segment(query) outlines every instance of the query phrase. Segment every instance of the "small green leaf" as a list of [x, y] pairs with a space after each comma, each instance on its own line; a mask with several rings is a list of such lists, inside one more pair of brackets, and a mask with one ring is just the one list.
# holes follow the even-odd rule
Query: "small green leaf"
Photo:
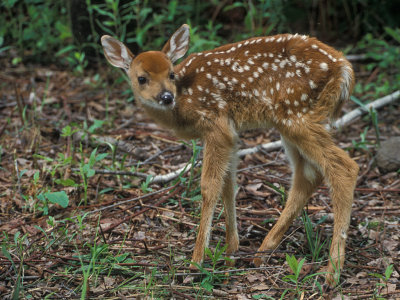
[[76, 185], [75, 181], [73, 179], [67, 178], [69, 179], [56, 179], [55, 181], [56, 183], [64, 186], [65, 187], [75, 187]]
[[52, 203], [58, 204], [62, 207], [65, 208], [68, 206], [69, 202], [69, 198], [65, 191], [62, 191], [58, 192], [49, 192], [45, 194], [46, 198]]

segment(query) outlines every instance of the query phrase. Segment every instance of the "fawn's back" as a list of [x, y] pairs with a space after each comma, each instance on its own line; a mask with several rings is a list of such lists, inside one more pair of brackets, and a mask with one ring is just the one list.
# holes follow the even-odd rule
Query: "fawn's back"
[[284, 34], [270, 37], [254, 38], [237, 43], [222, 46], [213, 50], [192, 54], [176, 67], [178, 96], [176, 109], [183, 114], [190, 113], [195, 120], [212, 120], [226, 114], [234, 123], [237, 130], [265, 126], [274, 126], [280, 129], [290, 130], [290, 127], [299, 127], [302, 123], [321, 121], [328, 117], [335, 117], [340, 109], [341, 105], [349, 96], [353, 83], [353, 73], [350, 65], [341, 53], [313, 38], [299, 35]]

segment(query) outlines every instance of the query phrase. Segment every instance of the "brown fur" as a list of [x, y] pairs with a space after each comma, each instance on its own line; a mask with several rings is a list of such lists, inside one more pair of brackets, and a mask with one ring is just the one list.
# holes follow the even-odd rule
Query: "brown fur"
[[[324, 125], [329, 119], [337, 117], [343, 104], [350, 96], [354, 83], [354, 75], [350, 64], [341, 53], [313, 38], [287, 34], [270, 37], [258, 37], [232, 44], [225, 45], [209, 51], [192, 54], [174, 67], [172, 63], [184, 55], [188, 47], [189, 31], [187, 25], [183, 25], [170, 39], [161, 52], [154, 51], [143, 53], [135, 58], [129, 51], [118, 60], [118, 42], [107, 36], [102, 38], [106, 56], [113, 65], [125, 68], [131, 79], [134, 93], [138, 102], [160, 125], [170, 128], [181, 138], [201, 138], [204, 143], [204, 153], [201, 188], [203, 198], [200, 225], [192, 260], [198, 263], [202, 261], [209, 237], [213, 213], [218, 199], [222, 198], [225, 208], [227, 253], [232, 255], [238, 248], [239, 244], [236, 221], [234, 190], [236, 170], [236, 146], [239, 132], [243, 129], [276, 127], [279, 131], [293, 170], [293, 179], [286, 206], [276, 224], [263, 241], [258, 251], [272, 250], [277, 247], [285, 232], [317, 187], [324, 180], [330, 186], [334, 215], [334, 230], [327, 279], [330, 284], [335, 284], [337, 274], [344, 262], [345, 242], [349, 225], [353, 194], [359, 167], [346, 153], [334, 144]], [[174, 104], [163, 105], [158, 96], [162, 90], [169, 90], [174, 96]], [[144, 76], [149, 80], [143, 85], [138, 83], [137, 76]], [[261, 264], [262, 254], [254, 260], [256, 265]], [[177, 75], [174, 81], [168, 75], [173, 71]]]

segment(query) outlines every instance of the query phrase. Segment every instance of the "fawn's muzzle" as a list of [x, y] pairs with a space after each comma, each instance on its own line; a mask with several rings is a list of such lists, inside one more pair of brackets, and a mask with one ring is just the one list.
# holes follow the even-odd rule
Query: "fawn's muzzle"
[[160, 101], [161, 104], [168, 105], [172, 104], [174, 100], [174, 95], [169, 91], [164, 91], [160, 93], [158, 97]]

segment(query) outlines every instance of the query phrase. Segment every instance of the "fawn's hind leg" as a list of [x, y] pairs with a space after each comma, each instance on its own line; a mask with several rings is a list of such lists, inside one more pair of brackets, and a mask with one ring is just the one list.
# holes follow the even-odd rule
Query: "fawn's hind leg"
[[345, 246], [350, 220], [351, 211], [353, 200], [353, 195], [359, 168], [356, 162], [351, 159], [346, 152], [341, 149], [334, 144], [328, 132], [319, 124], [309, 125], [308, 134], [293, 136], [289, 137], [290, 141], [295, 144], [300, 153], [320, 171], [330, 188], [334, 217], [334, 228], [330, 253], [330, 261], [328, 265], [328, 273], [326, 277], [327, 281], [331, 286], [337, 283], [339, 274], [344, 262], [345, 256]]
[[[322, 177], [319, 171], [305, 159], [293, 144], [282, 137], [282, 141], [293, 170], [292, 183], [287, 202], [283, 211], [277, 222], [265, 238], [262, 244], [258, 250], [260, 252], [275, 249], [279, 244], [284, 234], [293, 221], [298, 215], [316, 188], [322, 182]], [[262, 262], [262, 258], [263, 254], [259, 253], [254, 260], [254, 265], [259, 266]]]
[[[236, 169], [237, 165], [237, 157], [235, 153], [231, 158], [229, 169], [225, 176], [223, 188], [221, 197], [224, 205], [225, 220], [226, 228], [226, 242], [227, 246], [226, 253], [228, 255], [235, 253], [239, 247], [239, 238], [237, 228], [236, 211], [235, 200], [236, 202], [235, 195]], [[233, 260], [229, 265], [234, 266], [234, 261]]]

